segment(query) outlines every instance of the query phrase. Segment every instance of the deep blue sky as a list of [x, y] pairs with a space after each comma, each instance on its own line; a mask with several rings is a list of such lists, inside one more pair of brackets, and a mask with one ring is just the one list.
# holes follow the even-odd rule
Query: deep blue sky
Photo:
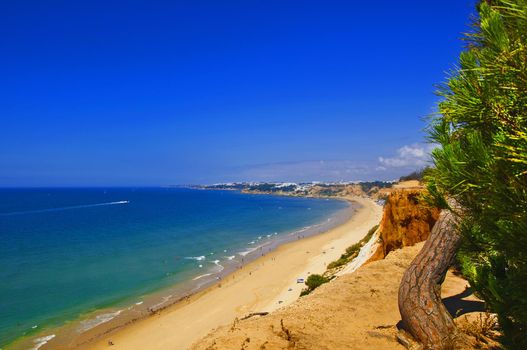
[[245, 180], [331, 180], [390, 179], [422, 165], [426, 155], [422, 117], [432, 112], [437, 101], [433, 85], [445, 80], [445, 71], [454, 66], [463, 44], [459, 39], [468, 28], [470, 14], [474, 12], [474, 1], [462, 0], [434, 1], [289, 1], [285, 0], [159, 1], [29, 1], [19, 0], [0, 3], [0, 186], [157, 185]]

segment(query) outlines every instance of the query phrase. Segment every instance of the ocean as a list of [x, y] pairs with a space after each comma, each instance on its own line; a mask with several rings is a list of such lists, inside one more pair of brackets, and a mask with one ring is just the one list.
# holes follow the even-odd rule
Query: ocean
[[[235, 191], [214, 191], [177, 188], [78, 188], [40, 189], [0, 189], [0, 349], [19, 338], [39, 336], [37, 340], [31, 339], [35, 350], [53, 337], [53, 329], [76, 319], [78, 331], [87, 330], [107, 321], [120, 314], [126, 305], [141, 305], [147, 296], [173, 286], [192, 285], [193, 289], [212, 282], [215, 275], [261, 252], [307, 232], [314, 232], [336, 218], [349, 208], [347, 201], [243, 194]], [[97, 315], [97, 310], [110, 309], [113, 311]]]

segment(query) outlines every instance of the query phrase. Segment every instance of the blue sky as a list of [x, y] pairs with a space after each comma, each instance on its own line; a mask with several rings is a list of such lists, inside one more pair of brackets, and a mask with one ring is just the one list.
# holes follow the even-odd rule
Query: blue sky
[[445, 72], [454, 66], [463, 44], [459, 39], [468, 28], [470, 14], [474, 13], [474, 1], [289, 1], [285, 0], [203, 1], [20, 1], [5, 1], [0, 4], [0, 121], [0, 186], [70, 186], [157, 185], [235, 181], [285, 181], [393, 179], [425, 164], [430, 146], [424, 144], [424, 117], [435, 110], [434, 84], [445, 81]]

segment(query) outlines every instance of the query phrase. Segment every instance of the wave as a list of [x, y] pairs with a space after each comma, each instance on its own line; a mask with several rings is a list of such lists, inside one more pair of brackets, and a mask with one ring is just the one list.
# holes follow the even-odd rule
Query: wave
[[161, 306], [168, 302], [173, 296], [172, 293], [171, 295], [165, 296], [162, 299], [162, 301], [150, 307], [149, 310], [156, 310]]
[[79, 332], [84, 332], [93, 328], [94, 328], [99, 325], [107, 322], [111, 320], [120, 314], [123, 310], [119, 310], [115, 312], [98, 315], [95, 318], [87, 320], [81, 322], [81, 325], [79, 329]]
[[203, 274], [196, 277], [192, 279], [194, 281], [202, 278], [205, 277], [212, 275], [212, 273], [206, 273], [208, 274]]
[[0, 213], [0, 216], [9, 216], [16, 215], [31, 214], [51, 212], [62, 211], [66, 210], [79, 209], [95, 207], [104, 206], [117, 205], [128, 204], [131, 202], [124, 200], [126, 201], [119, 201], [100, 203], [83, 205], [69, 206], [53, 208], [22, 211], [9, 212], [7, 213]]
[[205, 260], [206, 257], [202, 255], [203, 256], [189, 257], [185, 257], [185, 259], [200, 261]]
[[238, 252], [239, 255], [243, 257], [244, 257], [249, 254], [257, 250], [260, 247], [257, 247], [250, 249], [240, 252]]
[[50, 340], [54, 338], [55, 336], [55, 334], [51, 334], [51, 335], [46, 336], [35, 339], [34, 342], [35, 346], [30, 350], [38, 350]]
[[215, 260], [211, 262], [213, 263], [217, 266], [219, 267], [219, 271], [216, 272], [220, 272], [224, 269], [224, 265], [223, 267], [220, 263], [219, 264], [220, 260]]

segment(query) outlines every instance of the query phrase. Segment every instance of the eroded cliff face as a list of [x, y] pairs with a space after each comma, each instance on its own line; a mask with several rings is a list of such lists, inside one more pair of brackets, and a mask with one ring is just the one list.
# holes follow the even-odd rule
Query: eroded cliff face
[[368, 261], [373, 261], [383, 259], [389, 253], [394, 250], [407, 246], [412, 246], [417, 243], [427, 239], [433, 226], [439, 217], [440, 210], [436, 208], [430, 208], [419, 199], [424, 189], [414, 188], [394, 189], [389, 195], [386, 202], [382, 219], [379, 228], [380, 243], [376, 251]]

